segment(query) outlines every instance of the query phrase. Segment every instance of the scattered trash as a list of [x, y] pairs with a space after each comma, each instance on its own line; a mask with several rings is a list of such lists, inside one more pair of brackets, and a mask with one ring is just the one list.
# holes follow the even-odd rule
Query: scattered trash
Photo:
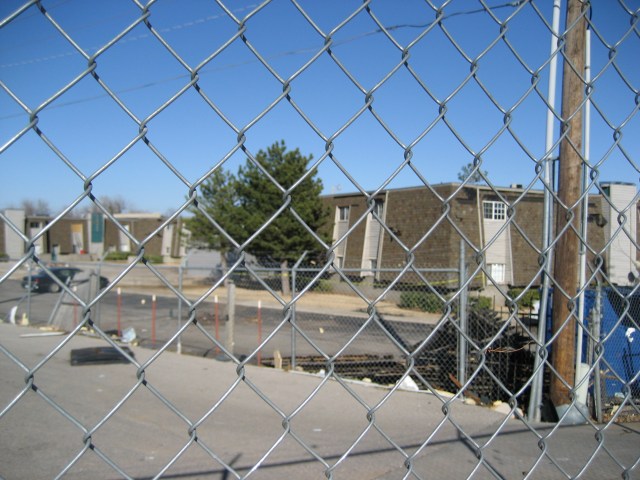
[[399, 387], [399, 389], [416, 392], [419, 391], [419, 388], [415, 381], [408, 375], [400, 382]]
[[280, 351], [279, 350], [275, 350], [274, 353], [274, 367], [277, 369], [282, 369], [282, 356]]
[[131, 343], [135, 341], [137, 337], [134, 327], [129, 327], [124, 330], [123, 330], [121, 338], [122, 342], [127, 343]]
[[18, 307], [19, 306], [14, 306], [10, 309], [9, 316], [9, 322], [14, 325], [16, 324], [16, 315]]
[[[506, 416], [511, 414], [511, 408], [508, 403], [503, 402], [498, 400], [491, 405], [491, 409], [496, 412], [502, 414]], [[518, 413], [522, 417], [522, 411], [517, 407], [512, 414], [512, 418], [517, 418]]]
[[[478, 405], [482, 405], [483, 403], [482, 399], [476, 394], [468, 389], [463, 391], [463, 395], [465, 399], [469, 399], [473, 401]], [[453, 374], [449, 373], [448, 375], [453, 384], [459, 389], [457, 390], [462, 390], [463, 388], [462, 384], [458, 380]]]
[[67, 332], [59, 331], [51, 331], [47, 332], [33, 333], [22, 334], [21, 333], [20, 338], [32, 338], [43, 337], [58, 336], [62, 336], [67, 334]]
[[[435, 394], [441, 397], [446, 398], [451, 398], [455, 397], [456, 394], [455, 393], [443, 390], [435, 389]], [[475, 405], [475, 401], [471, 400], [472, 401], [473, 401]]]
[[119, 363], [129, 363], [129, 361], [122, 352], [126, 352], [126, 354], [133, 358], [134, 354], [129, 347], [124, 346], [119, 349], [114, 347], [91, 347], [71, 350], [70, 357], [70, 362], [72, 366], [83, 365], [93, 365]]

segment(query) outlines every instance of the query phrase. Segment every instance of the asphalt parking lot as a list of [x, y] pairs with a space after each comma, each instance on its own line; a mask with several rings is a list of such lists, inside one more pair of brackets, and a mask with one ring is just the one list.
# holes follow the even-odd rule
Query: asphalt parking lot
[[[238, 357], [249, 356], [259, 346], [259, 340], [269, 340], [262, 348], [261, 358], [271, 358], [277, 350], [285, 358], [292, 354], [292, 330], [285, 311], [272, 305], [258, 308], [258, 302], [237, 302], [231, 338], [228, 308], [224, 298], [216, 303], [212, 297], [201, 304], [195, 312], [197, 327], [190, 319], [188, 306], [174, 296], [135, 292], [129, 294], [126, 288], [119, 295], [116, 288], [106, 294], [100, 302], [92, 308], [90, 316], [95, 326], [105, 332], [124, 331], [131, 326], [135, 331], [137, 344], [149, 348], [162, 348], [168, 341], [170, 350], [203, 357], [220, 356], [223, 347]], [[296, 324], [300, 331], [295, 336], [295, 354], [301, 356], [320, 355], [319, 350], [331, 356], [343, 349], [357, 333], [357, 337], [342, 354], [347, 355], [368, 355], [402, 357], [402, 351], [377, 324], [362, 328], [367, 319], [366, 313], [347, 315], [304, 310], [296, 312]], [[29, 299], [17, 280], [9, 279], [0, 288], [0, 314], [7, 318], [12, 307], [19, 306], [15, 316], [18, 322], [25, 312], [32, 326], [58, 326], [68, 331], [83, 320], [83, 308], [67, 293], [32, 293]], [[405, 322], [397, 320], [388, 320], [390, 326], [406, 343], [415, 343], [426, 337], [433, 327], [428, 323]], [[189, 324], [179, 337], [174, 339], [179, 329], [184, 327]], [[82, 299], [87, 295], [79, 288], [77, 293]]]

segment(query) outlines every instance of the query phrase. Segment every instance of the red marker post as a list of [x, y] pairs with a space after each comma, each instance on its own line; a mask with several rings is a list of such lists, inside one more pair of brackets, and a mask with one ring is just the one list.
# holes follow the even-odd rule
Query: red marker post
[[156, 343], [156, 295], [152, 295], [152, 308], [151, 329], [151, 335], [152, 345], [155, 349]]
[[119, 286], [117, 289], [117, 331], [118, 337], [122, 337], [121, 320], [121, 289]]
[[[219, 304], [218, 297], [216, 294], [214, 297], [214, 315], [215, 333], [215, 337], [218, 342], [220, 338], [219, 335]], [[219, 350], [218, 346], [216, 346], [216, 354], [218, 354]]]
[[[261, 309], [261, 302], [259, 299], [258, 304], [257, 318], [258, 332], [258, 345], [260, 345], [262, 341], [262, 330]], [[257, 355], [257, 363], [259, 367], [261, 364], [261, 350], [258, 350]]]

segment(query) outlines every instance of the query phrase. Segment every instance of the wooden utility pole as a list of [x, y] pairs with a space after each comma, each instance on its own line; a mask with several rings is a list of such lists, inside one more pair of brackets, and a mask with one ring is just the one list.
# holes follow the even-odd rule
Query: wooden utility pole
[[[586, 34], [585, 5], [581, 0], [567, 0], [567, 7], [563, 73], [561, 142], [560, 147], [558, 197], [560, 202], [557, 209], [556, 233], [559, 237], [555, 251], [554, 274], [555, 282], [553, 298], [553, 331], [557, 336], [552, 345], [552, 365], [555, 371], [552, 375], [550, 387], [551, 400], [556, 407], [570, 404], [571, 400], [569, 394], [570, 388], [574, 385], [576, 324], [579, 257], [579, 238], [580, 202], [582, 171], [582, 139], [583, 133], [582, 114], [585, 86], [583, 78], [585, 63], [585, 38]], [[569, 301], [576, 305], [569, 309]]]

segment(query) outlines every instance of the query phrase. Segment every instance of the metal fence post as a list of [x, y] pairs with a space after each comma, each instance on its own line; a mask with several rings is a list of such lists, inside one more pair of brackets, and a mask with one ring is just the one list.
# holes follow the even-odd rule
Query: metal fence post
[[459, 286], [460, 290], [458, 314], [460, 330], [458, 334], [458, 379], [461, 385], [465, 385], [466, 379], [467, 349], [467, 333], [468, 329], [467, 324], [468, 319], [467, 316], [468, 286], [465, 284], [466, 280], [466, 268], [465, 257], [466, 251], [464, 241], [460, 240], [460, 247], [459, 276]]
[[[100, 285], [101, 271], [104, 261], [106, 257], [110, 252], [106, 251], [101, 256], [98, 262], [97, 269], [96, 268], [97, 274], [97, 289], [94, 293], [97, 295], [101, 290]], [[96, 325], [100, 326], [101, 310], [101, 305], [102, 301], [99, 301], [96, 306], [96, 319], [95, 321]]]
[[235, 343], [234, 339], [235, 317], [235, 290], [236, 286], [234, 282], [230, 280], [227, 287], [228, 291], [227, 300], [227, 309], [228, 315], [226, 327], [226, 347], [228, 351], [232, 354], [234, 353], [234, 347]]
[[27, 319], [31, 319], [31, 307], [32, 285], [32, 260], [30, 259], [27, 264], [28, 264], [28, 271], [27, 294]]
[[[296, 332], [295, 328], [296, 322], [296, 305], [295, 303], [291, 305], [291, 319], [290, 321], [292, 326], [291, 333], [291, 352], [290, 367], [293, 371], [296, 367]], [[291, 293], [292, 299], [295, 298], [297, 290], [296, 283], [297, 274], [297, 270], [304, 259], [307, 255], [309, 251], [304, 251], [292, 268], [292, 291]]]
[[[97, 287], [94, 293], [90, 285], [90, 289], [89, 302], [91, 299], [91, 294], [98, 294], [100, 290], [100, 283], [101, 271], [102, 259], [100, 259], [97, 266], [96, 271], [96, 281]], [[100, 327], [100, 307], [101, 303], [100, 301], [96, 304], [95, 317], [95, 324]]]
[[549, 107], [546, 113], [545, 156], [542, 162], [544, 173], [543, 177], [545, 185], [543, 203], [543, 219], [541, 245], [541, 251], [544, 256], [544, 268], [541, 274], [542, 285], [539, 311], [538, 315], [537, 340], [538, 347], [534, 359], [534, 372], [531, 384], [530, 395], [527, 414], [529, 420], [539, 422], [541, 418], [541, 411], [544, 369], [541, 355], [544, 348], [547, 312], [550, 288], [550, 279], [552, 260], [552, 253], [549, 249], [551, 241], [553, 214], [553, 200], [552, 196], [553, 184], [553, 163], [552, 154], [554, 147], [554, 140], [556, 91], [558, 55], [553, 54], [559, 48], [560, 30], [560, 18], [561, 0], [554, 0], [553, 5], [549, 73], [549, 82], [547, 100]]
[[[598, 348], [598, 352], [595, 352], [594, 373], [594, 404], [595, 416], [598, 422], [602, 424], [602, 398], [601, 379], [600, 362], [598, 358], [599, 352], [602, 348]], [[596, 346], [600, 346], [601, 338], [601, 312], [602, 305], [601, 301], [602, 289], [600, 284], [598, 283], [596, 290], [595, 304], [592, 310], [592, 336], [595, 340], [594, 350]]]
[[[183, 263], [181, 262], [178, 268], [179, 269], [178, 288], [181, 293], [183, 289]], [[178, 331], [181, 327], [182, 321], [182, 301], [180, 297], [178, 299]], [[178, 354], [182, 353], [181, 335], [178, 335], [176, 350]]]
[[[296, 307], [295, 302], [291, 307], [291, 337], [290, 368], [295, 370], [296, 364], [296, 331], [294, 327], [296, 323]], [[298, 264], [297, 262], [292, 269], [292, 290], [291, 294], [293, 299], [295, 297], [297, 289], [296, 288], [296, 277], [297, 271], [296, 267]]]

